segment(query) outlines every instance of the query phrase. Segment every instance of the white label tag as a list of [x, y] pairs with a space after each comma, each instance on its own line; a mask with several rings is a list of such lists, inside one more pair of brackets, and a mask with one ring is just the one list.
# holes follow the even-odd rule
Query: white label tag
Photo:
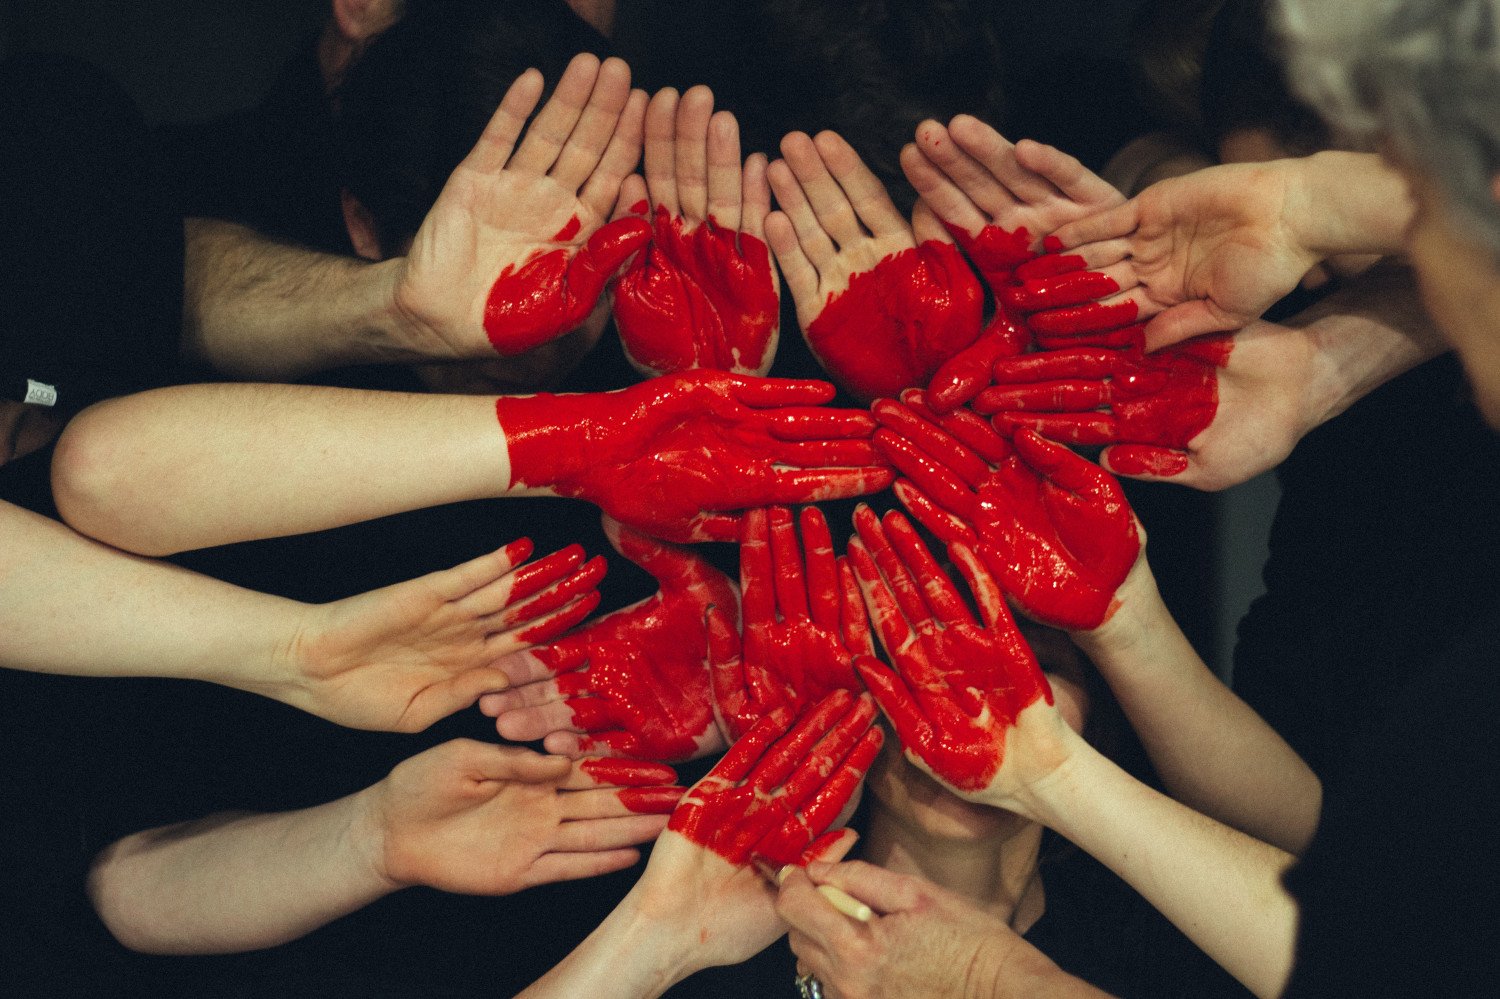
[[57, 390], [53, 386], [27, 378], [27, 391], [24, 403], [52, 406], [57, 402]]

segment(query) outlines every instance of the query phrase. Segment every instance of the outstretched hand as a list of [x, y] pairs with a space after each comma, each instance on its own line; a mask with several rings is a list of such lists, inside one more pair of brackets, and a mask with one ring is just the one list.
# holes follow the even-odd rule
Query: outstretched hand
[[677, 775], [665, 765], [608, 760], [573, 761], [520, 748], [460, 739], [438, 745], [399, 764], [386, 778], [363, 793], [362, 828], [374, 830], [371, 849], [376, 870], [392, 889], [418, 884], [465, 894], [503, 895], [541, 884], [588, 877], [628, 867], [640, 858], [635, 845], [651, 841], [661, 832], [684, 788], [672, 786]]
[[883, 400], [873, 410], [883, 425], [876, 441], [908, 478], [898, 483], [897, 494], [921, 523], [947, 542], [975, 547], [1005, 591], [1021, 610], [1038, 622], [1071, 631], [1092, 630], [1106, 621], [1117, 605], [1116, 593], [1142, 552], [1141, 531], [1117, 481], [1092, 463], [1022, 428], [1008, 441], [972, 412], [962, 409], [940, 417], [925, 406], [921, 392], [910, 392], [899, 402]]
[[855, 396], [865, 400], [892, 395], [907, 387], [925, 385], [944, 362], [973, 343], [979, 333], [984, 299], [977, 279], [940, 225], [933, 222], [918, 233], [898, 211], [882, 185], [843, 138], [827, 130], [812, 138], [797, 131], [786, 136], [781, 143], [783, 158], [770, 164], [767, 173], [780, 208], [766, 219], [766, 234], [785, 276], [809, 348], [832, 377]]
[[651, 216], [652, 241], [612, 284], [614, 314], [626, 356], [647, 377], [703, 367], [749, 375], [766, 375], [774, 361], [779, 329], [779, 278], [765, 243], [764, 221], [771, 208], [765, 156], [757, 152], [741, 165], [738, 123], [729, 111], [713, 112], [713, 93], [701, 85], [680, 96], [670, 87], [654, 95], [645, 114], [645, 178], [632, 174], [623, 181], [615, 218]]
[[782, 506], [745, 514], [740, 547], [743, 629], [734, 629], [733, 619], [720, 608], [711, 608], [708, 622], [709, 656], [715, 711], [730, 742], [743, 736], [759, 719], [780, 706], [797, 713], [837, 689], [859, 692], [863, 687], [851, 664], [856, 654], [873, 655], [874, 650], [862, 598], [845, 560], [835, 558], [827, 523], [818, 508], [810, 505], [801, 511], [802, 546], [798, 542], [791, 512]]
[[869, 440], [875, 425], [867, 412], [822, 407], [834, 396], [833, 386], [823, 382], [752, 378], [702, 369], [661, 377], [615, 393], [499, 398], [495, 408], [507, 442], [513, 491], [543, 492], [589, 500], [618, 520], [658, 537], [681, 543], [710, 540], [738, 541], [743, 510], [774, 504], [799, 504], [867, 494], [887, 488], [895, 476]]
[[507, 654], [554, 639], [586, 617], [599, 602], [596, 588], [606, 569], [602, 558], [587, 560], [577, 544], [525, 566], [533, 546], [525, 538], [459, 566], [342, 600], [309, 608], [304, 622], [285, 651], [297, 690], [279, 698], [334, 722], [356, 728], [413, 732], [473, 703], [481, 694], [505, 688], [511, 682], [497, 663]]
[[1007, 294], [1022, 283], [1016, 269], [1041, 253], [1043, 238], [1065, 224], [1123, 202], [1122, 196], [1109, 184], [1058, 149], [1028, 140], [1013, 144], [987, 124], [969, 115], [957, 115], [946, 128], [931, 119], [918, 126], [916, 141], [902, 150], [902, 168], [927, 207], [949, 229], [996, 295], [996, 311], [979, 340], [945, 364], [927, 387], [928, 404], [943, 413], [968, 400], [989, 382], [991, 365], [999, 358], [1020, 354], [1032, 340], [1025, 319]]
[[418, 232], [400, 270], [392, 305], [418, 338], [443, 345], [429, 356], [464, 358], [520, 354], [575, 329], [588, 318], [608, 280], [650, 237], [649, 225], [636, 218], [607, 223], [624, 177], [632, 171], [640, 155], [646, 94], [631, 91], [629, 67], [617, 58], [600, 61], [586, 52], [573, 58], [550, 98], [528, 128], [525, 123], [541, 96], [544, 81], [536, 70], [528, 70], [511, 86], [472, 152], [456, 168]]
[[710, 690], [705, 612], [714, 607], [732, 629], [739, 626], [739, 600], [733, 582], [693, 552], [649, 538], [606, 518], [605, 530], [617, 551], [651, 573], [661, 584], [657, 594], [627, 608], [600, 617], [548, 646], [517, 654], [502, 663], [514, 685], [512, 689], [482, 698], [480, 710], [497, 718], [497, 731], [505, 738], [520, 741], [543, 739], [547, 751], [572, 757], [597, 753], [676, 763], [722, 750], [727, 743], [716, 726]]

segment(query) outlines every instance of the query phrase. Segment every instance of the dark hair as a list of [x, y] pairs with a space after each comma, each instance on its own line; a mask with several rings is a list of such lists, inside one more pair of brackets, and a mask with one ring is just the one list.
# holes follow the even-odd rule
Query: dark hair
[[573, 56], [584, 50], [607, 58], [609, 42], [560, 0], [408, 0], [405, 17], [373, 40], [346, 75], [334, 96], [338, 152], [343, 186], [371, 212], [382, 247], [391, 247], [414, 235], [452, 171], [471, 150], [509, 86], [529, 67], [542, 71], [549, 92]]
[[1207, 139], [1215, 148], [1232, 132], [1258, 128], [1268, 130], [1291, 155], [1307, 155], [1329, 146], [1332, 137], [1319, 115], [1292, 94], [1287, 84], [1284, 64], [1267, 22], [1268, 0], [1226, 0], [1213, 24], [1206, 50], [1201, 88], [1204, 125]]
[[1142, 104], [1162, 125], [1198, 139], [1202, 130], [1201, 86], [1210, 30], [1224, 0], [1146, 0], [1132, 18], [1130, 35], [1131, 67], [1137, 93]]

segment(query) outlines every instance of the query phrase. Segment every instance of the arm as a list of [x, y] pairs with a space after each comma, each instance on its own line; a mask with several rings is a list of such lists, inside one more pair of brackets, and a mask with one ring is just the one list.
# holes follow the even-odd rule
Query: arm
[[764, 154], [754, 154], [741, 166], [738, 124], [731, 112], [713, 113], [713, 94], [700, 85], [680, 97], [671, 87], [658, 92], [648, 105], [645, 128], [645, 178], [633, 174], [623, 182], [615, 217], [652, 213], [653, 241], [612, 284], [614, 317], [628, 358], [647, 377], [702, 366], [749, 375], [766, 375], [774, 361], [779, 329], [779, 278], [765, 243], [764, 223], [771, 201]]
[[276, 244], [238, 226], [207, 220], [187, 220], [183, 347], [188, 355], [238, 377], [283, 379], [342, 364], [444, 361], [519, 354], [574, 329], [590, 314], [607, 279], [650, 237], [644, 222], [629, 219], [606, 224], [620, 185], [639, 157], [644, 94], [631, 95], [626, 64], [585, 54], [575, 57], [529, 129], [525, 123], [540, 98], [543, 81], [535, 70], [524, 74], [510, 88], [474, 149], [454, 172], [419, 230], [407, 255], [372, 264]]
[[588, 614], [596, 602], [602, 562], [585, 563], [581, 549], [566, 550], [525, 566], [532, 545], [521, 540], [461, 566], [332, 603], [317, 606], [250, 591], [167, 564], [126, 554], [78, 535], [62, 525], [7, 504], [0, 507], [6, 545], [0, 558], [1, 664], [10, 668], [70, 674], [196, 678], [263, 694], [347, 726], [415, 732], [509, 682], [494, 663], [505, 654], [554, 637]]
[[1278, 994], [1290, 971], [1296, 934], [1296, 906], [1279, 881], [1292, 856], [1199, 814], [1134, 780], [1088, 745], [1059, 715], [1044, 677], [1006, 612], [1003, 593], [977, 556], [962, 542], [951, 543], [948, 551], [969, 584], [984, 621], [980, 628], [903, 517], [891, 514], [882, 526], [871, 514], [857, 519], [860, 546], [849, 555], [870, 606], [875, 629], [894, 666], [860, 659], [859, 670], [899, 734], [908, 758], [963, 798], [1011, 810], [1057, 830], [1124, 878], [1217, 962], [1261, 997]]
[[799, 503], [878, 491], [893, 478], [868, 441], [874, 425], [864, 412], [823, 408], [834, 392], [827, 383], [748, 378], [694, 370], [611, 393], [492, 398], [373, 392], [307, 386], [231, 385], [183, 386], [109, 400], [75, 417], [59, 443], [53, 466], [53, 487], [60, 512], [78, 530], [131, 551], [160, 554], [234, 541], [319, 530], [436, 504], [503, 495], [550, 494], [589, 500], [623, 522], [672, 541], [737, 540], [740, 510], [773, 503]]
[[419, 884], [459, 893], [503, 895], [542, 883], [586, 877], [628, 867], [640, 858], [633, 845], [651, 840], [662, 828], [682, 789], [664, 786], [675, 778], [670, 768], [654, 764], [612, 765], [603, 778], [590, 775], [588, 766], [518, 748], [455, 739], [402, 762], [381, 782], [364, 791], [315, 808], [276, 814], [229, 813], [132, 835], [110, 846], [96, 859], [89, 880], [89, 893], [102, 919], [118, 939], [131, 949], [168, 954], [227, 953], [273, 946], [290, 941], [401, 888]]
[[777, 711], [765, 717], [684, 798], [657, 844], [639, 882], [603, 923], [554, 969], [522, 993], [518, 999], [569, 999], [584, 995], [607, 995], [624, 999], [652, 999], [700, 968], [744, 961], [772, 943], [786, 928], [775, 913], [776, 889], [749, 865], [756, 859], [777, 866], [841, 857], [854, 844], [852, 832], [827, 833], [847, 806], [882, 742], [871, 701], [840, 691], [814, 707], [793, 724], [789, 711]]

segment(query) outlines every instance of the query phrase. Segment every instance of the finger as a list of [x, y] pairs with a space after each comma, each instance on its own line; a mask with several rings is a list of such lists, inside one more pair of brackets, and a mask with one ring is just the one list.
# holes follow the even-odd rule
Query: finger
[[539, 100], [544, 89], [544, 82], [541, 72], [529, 68], [508, 89], [473, 149], [463, 160], [461, 167], [487, 174], [497, 173], [506, 166], [529, 116]]
[[905, 403], [894, 400], [878, 400], [871, 406], [871, 414], [885, 430], [876, 434], [876, 443], [899, 469], [908, 471], [891, 452], [891, 447], [898, 439], [911, 446], [906, 450], [922, 453], [933, 464], [941, 467], [973, 489], [988, 476], [991, 470], [990, 463], [966, 447], [935, 423], [925, 418], [915, 409]]
[[[831, 400], [836, 393], [833, 385], [825, 381], [806, 379], [754, 378], [735, 376], [725, 376], [733, 381], [732, 395], [736, 401], [753, 408], [769, 408], [793, 406], [817, 407]], [[828, 410], [819, 410], [814, 412], [839, 412]]]
[[1034, 313], [1027, 322], [1037, 336], [1073, 336], [1111, 330], [1131, 325], [1136, 321], [1140, 311], [1137, 301], [1128, 298], [1118, 301], [1091, 302], [1082, 305]]
[[766, 238], [765, 231], [765, 221], [771, 210], [771, 190], [766, 176], [767, 160], [763, 153], [753, 153], [745, 160], [742, 171], [740, 218], [739, 222], [741, 253], [747, 256], [746, 237], [752, 237], [763, 242]]
[[469, 776], [476, 780], [493, 781], [511, 781], [532, 784], [557, 784], [566, 779], [572, 767], [572, 762], [564, 758], [542, 754], [521, 746], [508, 746], [468, 739], [455, 739], [441, 745], [443, 750], [454, 752], [459, 762], [458, 766]]
[[1003, 433], [1013, 434], [1022, 428], [1029, 428], [1048, 440], [1075, 445], [1103, 445], [1119, 443], [1122, 438], [1115, 417], [1107, 413], [1055, 414], [1036, 414], [1009, 412], [996, 414], [993, 418], [995, 425]]
[[557, 162], [562, 150], [588, 103], [600, 70], [600, 59], [589, 53], [579, 53], [570, 62], [553, 91], [552, 95], [534, 119], [506, 167], [525, 173], [546, 174]]
[[1100, 454], [1100, 461], [1104, 468], [1116, 475], [1148, 480], [1162, 478], [1173, 478], [1187, 472], [1190, 466], [1190, 458], [1187, 452], [1147, 445], [1127, 444], [1107, 448]]
[[[601, 599], [598, 591], [590, 590], [573, 598], [567, 603], [553, 611], [526, 622], [521, 626], [510, 626], [488, 635], [485, 642], [487, 653], [501, 658], [530, 646], [541, 645], [562, 636], [586, 619], [597, 607]], [[545, 594], [537, 600], [547, 598]]]
[[466, 671], [423, 688], [412, 699], [402, 713], [400, 720], [394, 729], [403, 732], [420, 731], [436, 721], [471, 706], [483, 695], [505, 690], [510, 681], [503, 671], [489, 667], [480, 667]]
[[581, 790], [599, 787], [644, 787], [675, 784], [677, 777], [676, 771], [664, 763], [603, 757], [575, 760], [568, 777], [561, 786], [570, 790]]
[[989, 222], [989, 218], [980, 211], [978, 207], [924, 151], [933, 143], [946, 141], [946, 128], [935, 121], [927, 121], [918, 126], [918, 142], [906, 145], [901, 151], [899, 160], [904, 174], [911, 183], [921, 199], [942, 222], [974, 236]]
[[741, 205], [744, 187], [738, 122], [732, 113], [724, 110], [713, 114], [707, 124], [706, 151], [706, 217], [714, 220], [716, 224], [732, 232], [741, 228]]
[[731, 786], [737, 784], [751, 772], [764, 754], [790, 727], [793, 717], [791, 710], [784, 708], [775, 708], [763, 715], [748, 732], [739, 739], [712, 769], [700, 784], [711, 779]]
[[806, 874], [813, 883], [830, 885], [838, 888], [882, 914], [909, 911], [919, 904], [921, 896], [920, 882], [908, 875], [900, 874], [863, 861], [849, 861], [832, 864], [814, 862], [807, 867]]
[[[943, 132], [917, 130], [917, 141], [923, 152], [977, 207], [989, 223], [1013, 232], [1025, 227], [1017, 214], [1027, 205], [1059, 196], [1053, 187], [1016, 163], [1012, 144], [997, 132], [971, 116], [958, 115]], [[1032, 231], [1027, 236], [1028, 245], [1038, 241], [1045, 233]], [[959, 142], [960, 134], [967, 141]]]
[[646, 219], [650, 211], [648, 196], [644, 179], [641, 175], [633, 173], [624, 178], [620, 184], [618, 197], [611, 217], [611, 221], [627, 217], [634, 217]]
[[[713, 115], [714, 96], [707, 86], [699, 85], [691, 88], [679, 100], [676, 111], [674, 154], [677, 198], [680, 214], [693, 226], [706, 220], [708, 216], [709, 184], [708, 148], [710, 120]], [[737, 194], [739, 181], [736, 177], [735, 188]]]
[[1008, 440], [998, 434], [988, 422], [968, 409], [962, 407], [940, 415], [927, 405], [925, 392], [913, 389], [902, 393], [901, 400], [913, 413], [938, 427], [992, 466], [998, 466], [1011, 456], [1013, 449]]
[[[651, 574], [665, 591], [686, 591], [703, 582], [722, 583], [727, 581], [723, 574], [690, 549], [662, 541], [626, 525], [604, 514], [601, 521], [606, 537], [617, 552]], [[737, 606], [731, 601], [725, 601], [726, 611], [735, 611]]]
[[1014, 622], [1007, 607], [1004, 592], [986, 566], [969, 546], [960, 543], [950, 547], [949, 554], [968, 584], [986, 628], [993, 631], [1015, 632]]
[[876, 436], [876, 443], [898, 470], [909, 478], [929, 501], [940, 507], [944, 512], [968, 522], [973, 519], [978, 500], [977, 493], [947, 466], [935, 460], [925, 451], [915, 446], [909, 440], [882, 429]]
[[[834, 269], [839, 247], [835, 243], [832, 234], [827, 231], [799, 174], [787, 158], [771, 161], [767, 169], [767, 176], [782, 217], [790, 222], [798, 250], [813, 270], [822, 278]], [[813, 163], [827, 185], [835, 186], [823, 167], [810, 138], [801, 133], [791, 133], [782, 140], [783, 153], [792, 149], [803, 173], [814, 175]], [[792, 284], [788, 282], [800, 307], [805, 305], [809, 315], [814, 316], [823, 309], [821, 298], [814, 303], [803, 293], [809, 291], [803, 282]], [[772, 245], [784, 270], [789, 266], [778, 246], [785, 247], [787, 241], [768, 227], [768, 238], [774, 238]], [[862, 238], [864, 233], [851, 233], [848, 238]], [[809, 290], [814, 293], [819, 286], [814, 282]]]
[[[847, 226], [843, 218], [844, 204], [851, 208], [856, 219], [855, 230], [861, 225], [877, 238], [896, 237], [911, 239], [910, 225], [894, 204], [884, 186], [844, 139], [835, 132], [825, 130], [815, 136], [813, 142], [826, 168], [842, 193], [842, 198], [830, 197], [831, 206], [837, 217], [837, 229], [829, 228], [835, 239], [844, 242], [838, 232]], [[817, 208], [814, 193], [808, 193]]]
[[[791, 204], [782, 199], [780, 188], [776, 189], [778, 202], [792, 220], [804, 249], [820, 271], [825, 271], [836, 246], [843, 250], [857, 241], [869, 238], [856, 215], [849, 196], [830, 172], [817, 141], [801, 132], [793, 132], [784, 137], [781, 144], [782, 157], [794, 176], [803, 197], [799, 204]], [[817, 241], [816, 233], [822, 233], [827, 244]]]
[[1022, 313], [1080, 305], [1115, 294], [1122, 289], [1121, 279], [1131, 281], [1129, 264], [1116, 265], [1117, 272], [1080, 270], [1066, 272], [1052, 277], [1027, 280], [1015, 287], [1003, 289], [1000, 294], [1005, 305]]
[[803, 573], [803, 557], [796, 535], [790, 510], [783, 506], [775, 506], [767, 511], [769, 526], [774, 588], [777, 606], [784, 621], [805, 621], [809, 619], [806, 584]]
[[567, 190], [578, 192], [598, 167], [610, 143], [631, 96], [629, 67], [623, 60], [611, 56], [600, 65], [588, 100], [548, 174]]
[[909, 521], [897, 511], [889, 511], [883, 519], [883, 526], [893, 548], [919, 587], [931, 616], [946, 626], [975, 623], [973, 619], [957, 590], [911, 526]]
[[840, 626], [840, 585], [836, 558], [828, 525], [821, 511], [815, 506], [803, 507], [799, 517], [805, 561], [806, 585], [808, 612], [813, 622], [823, 628], [836, 631]]
[[1018, 454], [1034, 469], [1062, 488], [1083, 497], [1109, 504], [1127, 505], [1118, 483], [1101, 468], [1061, 445], [1047, 441], [1029, 429], [1020, 428], [1014, 438]]
[[1013, 412], [1044, 412], [1059, 413], [1090, 412], [1110, 405], [1112, 401], [1111, 383], [1104, 381], [1049, 381], [1008, 386], [991, 386], [974, 398], [974, 411], [982, 413]]
[[533, 543], [525, 537], [511, 542], [494, 551], [449, 569], [431, 573], [423, 577], [431, 586], [435, 594], [444, 601], [452, 601], [467, 597], [509, 574], [532, 555]]
[[[1052, 233], [1058, 247], [1063, 250], [1076, 251], [1085, 245], [1129, 236], [1136, 231], [1139, 224], [1139, 203], [1133, 199], [1113, 207], [1061, 226]], [[1125, 255], [1126, 249], [1122, 246], [1120, 254], [1114, 259], [1121, 259]]]
[[[569, 791], [560, 795], [559, 814], [564, 821], [573, 822], [625, 817], [635, 815], [668, 815], [687, 791], [686, 787], [655, 786], [651, 787], [599, 788]], [[554, 846], [559, 841], [554, 837]]]
[[[841, 745], [836, 757], [842, 759], [856, 736], [840, 726], [849, 718], [872, 712], [859, 708], [855, 695], [845, 690], [835, 690], [804, 712], [791, 728], [763, 753], [744, 779], [745, 785], [760, 794], [771, 794], [788, 781], [826, 734], [840, 733], [823, 752]], [[800, 782], [798, 787], [810, 794], [813, 789]]]
[[[644, 179], [633, 173], [641, 158], [645, 112], [648, 99], [644, 91], [632, 89], [602, 157], [579, 193], [579, 200], [598, 218], [610, 217], [612, 208], [618, 202], [628, 207], [646, 199]], [[631, 177], [641, 183], [627, 198], [623, 185]], [[645, 208], [633, 214], [647, 214]]]
[[956, 541], [972, 544], [977, 540], [973, 527], [967, 521], [952, 514], [937, 505], [909, 479], [898, 479], [893, 485], [893, 491], [911, 516], [946, 544], [951, 544]]
[[839, 632], [845, 649], [852, 655], [875, 655], [874, 641], [868, 616], [858, 582], [846, 557], [839, 557], [836, 564], [839, 590]]
[[763, 498], [764, 502], [797, 505], [868, 495], [879, 492], [889, 487], [895, 479], [896, 473], [888, 467], [858, 467], [856, 468], [808, 469], [804, 470], [794, 469], [777, 472], [768, 495]]
[[[819, 274], [802, 248], [799, 237], [791, 220], [784, 211], [772, 211], [765, 218], [765, 239], [783, 276], [798, 311], [799, 319], [804, 325], [822, 309], [822, 302], [818, 296]], [[771, 174], [772, 163], [768, 168], [768, 179]]]
[[1193, 300], [1170, 307], [1151, 318], [1144, 326], [1144, 344], [1147, 351], [1152, 352], [1201, 335], [1236, 330], [1246, 325], [1251, 317], [1241, 317], [1227, 314], [1208, 300]]
[[867, 694], [861, 699], [869, 703], [868, 716], [853, 745], [845, 750], [842, 734], [830, 732], [812, 751], [807, 762], [787, 780], [784, 807], [795, 810], [780, 825], [764, 835], [754, 849], [777, 866], [796, 863], [827, 829], [835, 823], [857, 789], [878, 752], [884, 736], [880, 728], [869, 725], [877, 715], [873, 700]]
[[1121, 352], [1089, 347], [1080, 347], [1061, 350], [1047, 350], [999, 360], [994, 365], [994, 379], [997, 386], [1003, 387], [1017, 383], [1049, 382], [1064, 379], [1102, 379], [1117, 374], [1124, 365], [1132, 361]]
[[774, 576], [774, 563], [770, 545], [769, 513], [764, 507], [746, 511], [741, 522], [740, 547], [740, 574], [743, 630], [747, 656], [751, 662], [765, 663], [769, 652], [770, 631], [775, 622], [776, 598]]
[[874, 658], [862, 657], [855, 660], [855, 668], [884, 714], [895, 729], [902, 746], [907, 748], [931, 745], [934, 737], [933, 727], [922, 711], [918, 702], [902, 676]]
[[[496, 730], [501, 737], [515, 742], [529, 742], [544, 738], [550, 733], [561, 731], [582, 731], [573, 723], [574, 712], [565, 700], [555, 699], [544, 703], [512, 707], [508, 704], [504, 705], [496, 718]], [[513, 688], [507, 695], [524, 688]]]
[[[872, 623], [882, 646], [891, 657], [904, 652], [916, 638], [899, 604], [881, 575], [880, 569], [862, 541], [854, 539], [849, 542], [847, 553], [848, 562], [863, 596]], [[856, 511], [856, 524], [861, 515]]]
[[[640, 861], [640, 851], [635, 849], [618, 849], [598, 852], [567, 852], [547, 853], [533, 861], [527, 872], [526, 885], [532, 887], [540, 885], [572, 880], [580, 880], [627, 869]], [[636, 842], [647, 842], [655, 836], [646, 835]]]
[[[556, 827], [549, 844], [553, 853], [591, 853], [603, 850], [610, 850], [651, 841], [666, 825], [666, 816], [661, 814], [635, 814], [583, 819], [563, 822]], [[615, 797], [614, 792], [569, 792], [567, 799], [583, 796]]]
[[676, 89], [668, 87], [659, 91], [650, 99], [645, 115], [643, 126], [644, 175], [653, 205], [665, 209], [669, 215], [681, 215], [681, 210], [677, 192], [676, 169], [676, 113], [680, 98]]
[[1086, 167], [1076, 158], [1052, 146], [1029, 139], [1021, 139], [1015, 144], [1014, 155], [1019, 164], [1051, 182], [1069, 200], [1094, 212], [1111, 208], [1124, 203], [1125, 198], [1114, 186]]
[[507, 619], [522, 620], [539, 616], [564, 605], [598, 586], [607, 572], [607, 564], [602, 556], [597, 556], [565, 575], [559, 569], [582, 557], [582, 546], [570, 546], [579, 550], [575, 553], [566, 549], [548, 557], [543, 562], [566, 553], [568, 558], [546, 568], [542, 568], [518, 581], [505, 612]]
[[[765, 414], [768, 429], [776, 439], [785, 441], [838, 439], [843, 438], [868, 440], [876, 428], [875, 420], [866, 409], [836, 409], [820, 406], [808, 407], [781, 407], [779, 412]], [[829, 383], [811, 383], [830, 387]]]
[[614, 279], [625, 263], [650, 241], [651, 228], [644, 220], [634, 217], [625, 217], [606, 224], [589, 236], [582, 249], [569, 261], [564, 280], [569, 296], [584, 307], [584, 313], [590, 312], [607, 282]]

